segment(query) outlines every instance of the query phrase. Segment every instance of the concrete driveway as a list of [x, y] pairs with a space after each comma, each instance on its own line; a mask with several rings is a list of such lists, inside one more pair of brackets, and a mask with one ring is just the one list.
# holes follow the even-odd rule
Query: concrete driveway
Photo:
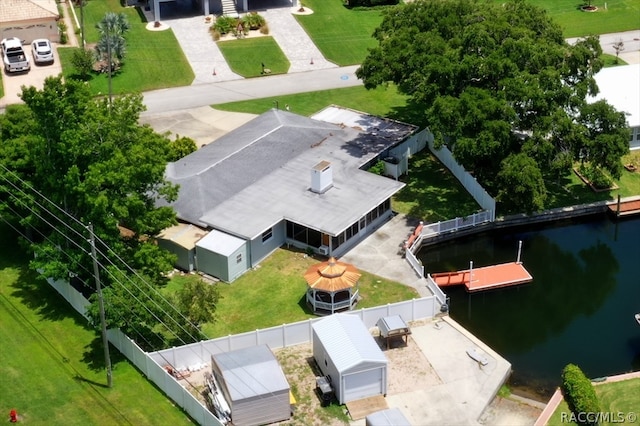
[[62, 71], [57, 49], [57, 44], [52, 43], [55, 59], [53, 64], [48, 64], [38, 65], [34, 63], [30, 45], [24, 45], [23, 47], [31, 62], [31, 70], [26, 73], [7, 73], [3, 70], [2, 80], [4, 91], [4, 97], [0, 98], [0, 109], [12, 104], [23, 103], [19, 96], [22, 91], [22, 86], [34, 86], [39, 89], [42, 89], [46, 77], [51, 76], [55, 76], [61, 73]]

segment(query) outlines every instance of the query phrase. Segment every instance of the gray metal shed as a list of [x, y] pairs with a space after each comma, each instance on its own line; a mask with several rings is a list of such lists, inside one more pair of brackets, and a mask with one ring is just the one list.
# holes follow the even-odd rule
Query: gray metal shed
[[226, 233], [214, 229], [196, 243], [196, 251], [197, 269], [201, 272], [211, 275], [227, 282], [231, 282], [248, 270], [248, 258], [249, 256], [247, 242], [242, 239]]
[[164, 229], [159, 235], [157, 240], [159, 246], [167, 250], [176, 255], [176, 266], [181, 269], [190, 272], [196, 268], [195, 262], [196, 248], [196, 243], [207, 234], [207, 231], [191, 224], [180, 223], [180, 224]]
[[315, 360], [323, 374], [330, 377], [337, 398], [340, 404], [377, 395], [387, 395], [387, 369], [388, 361], [359, 317], [346, 314], [334, 314], [313, 324], [313, 352]]
[[222, 390], [224, 396], [231, 409], [231, 417], [234, 425], [243, 426], [262, 425], [289, 419], [291, 414], [290, 395], [290, 387], [284, 374], [276, 358], [267, 345], [261, 345], [212, 355], [212, 372]]

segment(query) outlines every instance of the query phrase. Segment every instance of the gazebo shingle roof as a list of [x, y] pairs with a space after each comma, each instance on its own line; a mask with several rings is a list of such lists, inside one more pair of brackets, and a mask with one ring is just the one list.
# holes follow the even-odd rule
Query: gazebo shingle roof
[[334, 292], [355, 287], [361, 276], [357, 268], [350, 264], [338, 261], [333, 256], [327, 261], [310, 266], [304, 276], [309, 287], [317, 290], [321, 290], [329, 292]]

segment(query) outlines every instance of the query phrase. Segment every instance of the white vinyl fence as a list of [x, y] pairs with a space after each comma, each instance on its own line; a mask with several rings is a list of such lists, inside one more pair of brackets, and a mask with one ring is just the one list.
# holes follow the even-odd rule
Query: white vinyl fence
[[[210, 365], [211, 355], [219, 353], [263, 344], [267, 344], [271, 349], [275, 349], [312, 342], [312, 324], [320, 318], [304, 321], [210, 340], [150, 353], [145, 352], [132, 340], [118, 329], [108, 330], [108, 341], [124, 355], [150, 380], [154, 383], [170, 398], [187, 412], [199, 425], [212, 426], [223, 426], [222, 422], [178, 381], [165, 370], [164, 366], [170, 366], [179, 371], [189, 368], [200, 368], [205, 364]], [[440, 309], [441, 303], [435, 295], [392, 304], [349, 312], [349, 314], [358, 315], [368, 328], [373, 328], [381, 317], [399, 315], [406, 321], [432, 318]], [[86, 317], [86, 310], [89, 302], [67, 282], [48, 279], [49, 284], [54, 288], [80, 313]]]
[[445, 145], [438, 149], [434, 148], [433, 136], [428, 139], [429, 149], [451, 172], [461, 183], [470, 194], [483, 209], [491, 213], [491, 221], [495, 221], [495, 201], [484, 189], [471, 174], [468, 173], [461, 165], [457, 163], [451, 152]]

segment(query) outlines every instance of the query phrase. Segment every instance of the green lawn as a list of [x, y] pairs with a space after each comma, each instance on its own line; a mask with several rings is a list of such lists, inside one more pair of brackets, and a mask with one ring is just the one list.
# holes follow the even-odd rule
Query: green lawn
[[360, 64], [367, 54], [367, 49], [374, 47], [378, 44], [372, 37], [374, 30], [378, 27], [382, 20], [380, 9], [365, 10], [361, 9], [355, 10], [346, 9], [342, 0], [304, 0], [304, 5], [312, 9], [315, 13], [308, 15], [295, 15], [296, 19], [306, 31], [327, 60], [331, 61], [341, 66]]
[[[549, 15], [563, 28], [564, 37], [575, 37], [593, 34], [601, 34], [640, 29], [640, 3], [636, 0], [596, 0], [591, 3], [600, 9], [596, 12], [583, 12], [578, 8], [584, 3], [580, 0], [530, 0], [530, 2], [548, 11]], [[502, 4], [503, 0], [493, 0]]]
[[[231, 284], [218, 283], [221, 298], [216, 309], [216, 315], [220, 320], [212, 324], [203, 325], [202, 330], [209, 338], [213, 338], [275, 326], [317, 317], [307, 308], [305, 300], [306, 284], [303, 275], [310, 266], [323, 260], [308, 256], [302, 252], [284, 249], [278, 249], [255, 269], [247, 272]], [[416, 291], [408, 286], [373, 275], [361, 270], [362, 276], [360, 282], [360, 294], [362, 298], [358, 304], [358, 308], [377, 306], [419, 297]], [[164, 291], [171, 292], [179, 286], [184, 277], [175, 277]]]
[[[88, 44], [95, 43], [99, 36], [95, 26], [104, 16], [106, 12], [112, 11], [125, 13], [131, 26], [130, 30], [126, 34], [126, 54], [123, 67], [112, 76], [112, 89], [114, 94], [133, 93], [169, 87], [183, 86], [191, 84], [195, 76], [175, 36], [171, 30], [161, 31], [150, 31], [146, 30], [146, 24], [134, 8], [122, 8], [118, 0], [93, 0], [86, 3], [84, 8], [85, 36]], [[108, 94], [108, 80], [106, 74], [93, 74], [89, 82], [93, 94]], [[71, 60], [74, 48], [60, 48], [59, 52], [64, 74], [67, 78], [75, 73]], [[80, 12], [76, 7], [76, 14], [79, 18]]]
[[[640, 378], [637, 378], [628, 380], [617, 382], [599, 384], [594, 387], [600, 403], [600, 411], [604, 413], [614, 413], [617, 417], [617, 413], [621, 413], [625, 416], [631, 413], [631, 415], [640, 415], [638, 412], [638, 395], [640, 395]], [[562, 401], [548, 422], [548, 426], [573, 425], [578, 423], [568, 421], [571, 412], [568, 408], [566, 402]], [[623, 421], [615, 417], [612, 421], [599, 423], [603, 426], [624, 423], [634, 424], [637, 420], [630, 421], [626, 416]]]
[[266, 69], [270, 69], [270, 74], [283, 74], [288, 72], [290, 64], [287, 58], [273, 38], [269, 36], [265, 37], [260, 37], [216, 42], [232, 71], [246, 78], [262, 76], [262, 63]]
[[459, 182], [438, 159], [431, 154], [429, 150], [425, 149], [410, 160], [409, 173], [400, 178], [407, 185], [392, 198], [392, 209], [397, 211], [428, 222], [437, 222], [470, 215], [481, 210], [480, 207]]
[[34, 273], [27, 269], [27, 257], [18, 249], [14, 234], [4, 226], [0, 226], [3, 244], [0, 248], [0, 362], [3, 377], [0, 381], [3, 414], [7, 415], [10, 409], [16, 409], [24, 424], [107, 425], [133, 424], [138, 425], [158, 425], [163, 424], [182, 425], [193, 424], [191, 420], [112, 347], [111, 353], [113, 368], [113, 387], [107, 389], [100, 336], [47, 284], [37, 279]]

